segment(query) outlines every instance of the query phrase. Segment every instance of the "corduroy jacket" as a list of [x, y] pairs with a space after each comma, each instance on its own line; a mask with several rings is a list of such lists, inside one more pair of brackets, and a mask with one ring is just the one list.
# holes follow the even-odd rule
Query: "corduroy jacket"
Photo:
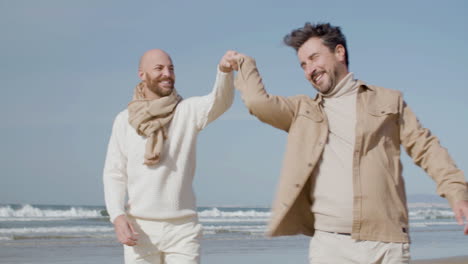
[[[353, 218], [352, 239], [388, 242], [409, 242], [408, 211], [400, 155], [400, 145], [404, 148], [414, 162], [433, 178], [437, 185], [438, 194], [448, 199], [452, 207], [457, 200], [468, 200], [468, 193], [463, 172], [458, 169], [445, 148], [441, 146], [438, 139], [427, 129], [422, 126], [415, 115], [404, 101], [400, 92], [367, 84], [360, 81], [356, 105], [356, 134], [353, 158]], [[310, 196], [313, 172], [319, 162], [328, 134], [327, 118], [322, 107], [322, 97], [318, 94], [314, 99], [304, 95], [289, 97], [273, 96], [266, 92], [254, 60], [246, 56], [239, 59], [239, 71], [236, 77], [235, 86], [241, 93], [242, 98], [249, 111], [261, 121], [287, 132], [288, 136], [286, 150], [276, 196], [272, 206], [272, 214], [266, 235], [275, 236], [301, 234], [312, 236], [314, 232], [314, 217], [311, 211], [312, 202]]]

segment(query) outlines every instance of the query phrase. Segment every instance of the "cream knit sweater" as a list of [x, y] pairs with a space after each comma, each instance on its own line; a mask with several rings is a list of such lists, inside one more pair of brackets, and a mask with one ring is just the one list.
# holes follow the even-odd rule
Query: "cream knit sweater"
[[138, 135], [128, 122], [128, 110], [123, 110], [115, 119], [108, 147], [103, 176], [106, 206], [112, 222], [118, 215], [127, 214], [140, 218], [164, 220], [196, 215], [196, 202], [192, 186], [196, 165], [196, 145], [198, 133], [227, 110], [232, 105], [234, 94], [232, 73], [223, 73], [218, 70], [213, 90], [209, 95], [189, 98], [181, 101], [176, 108], [174, 117], [168, 127], [168, 138], [165, 142], [161, 162], [154, 166], [147, 166], [143, 164], [145, 151], [146, 137]]

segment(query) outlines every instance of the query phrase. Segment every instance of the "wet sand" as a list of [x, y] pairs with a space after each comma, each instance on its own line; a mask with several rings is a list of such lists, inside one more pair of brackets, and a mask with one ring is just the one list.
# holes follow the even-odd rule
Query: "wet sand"
[[440, 259], [422, 260], [417, 260], [411, 261], [411, 264], [468, 264], [468, 256], [463, 256], [465, 257], [460, 257], [444, 258]]
[[[11, 264], [84, 264], [93, 263], [106, 264], [123, 263], [123, 247], [113, 239], [87, 239], [50, 239], [0, 241], [0, 263]], [[249, 239], [202, 240], [202, 249], [201, 264], [210, 264], [267, 263], [271, 264], [282, 263], [308, 263], [308, 252], [307, 248], [308, 238], [303, 237], [285, 238], [271, 240], [263, 238]], [[412, 256], [417, 258], [410, 264], [468, 264], [468, 255], [463, 257], [436, 258], [425, 260], [419, 260], [423, 254], [429, 257], [430, 251], [425, 251]], [[462, 254], [466, 254], [464, 250]]]

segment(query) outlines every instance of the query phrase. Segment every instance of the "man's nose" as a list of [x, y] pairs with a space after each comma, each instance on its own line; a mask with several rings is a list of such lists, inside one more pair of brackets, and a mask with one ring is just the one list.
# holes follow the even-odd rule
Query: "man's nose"
[[307, 79], [310, 79], [315, 69], [315, 67], [311, 64], [307, 64], [304, 69], [304, 71], [305, 75], [309, 78]]
[[162, 72], [163, 76], [166, 76], [167, 77], [171, 75], [171, 72], [169, 68], [164, 68]]

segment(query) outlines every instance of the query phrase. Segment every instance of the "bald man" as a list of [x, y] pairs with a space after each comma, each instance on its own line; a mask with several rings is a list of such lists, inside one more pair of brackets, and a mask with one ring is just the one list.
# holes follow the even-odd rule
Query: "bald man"
[[[169, 263], [185, 264], [199, 263], [201, 226], [198, 222], [194, 193], [192, 187], [196, 163], [196, 145], [198, 133], [227, 110], [232, 104], [234, 95], [232, 67], [228, 62], [237, 53], [229, 51], [223, 56], [219, 63], [214, 87], [211, 93], [205, 96], [182, 99], [175, 90], [175, 79], [174, 66], [170, 57], [166, 52], [156, 49], [146, 52], [141, 58], [138, 73], [141, 82], [135, 87], [133, 97], [127, 109], [118, 114], [115, 120], [110, 138], [103, 176], [106, 206], [118, 239], [124, 246], [125, 263]], [[128, 200], [125, 206], [126, 196]]]

